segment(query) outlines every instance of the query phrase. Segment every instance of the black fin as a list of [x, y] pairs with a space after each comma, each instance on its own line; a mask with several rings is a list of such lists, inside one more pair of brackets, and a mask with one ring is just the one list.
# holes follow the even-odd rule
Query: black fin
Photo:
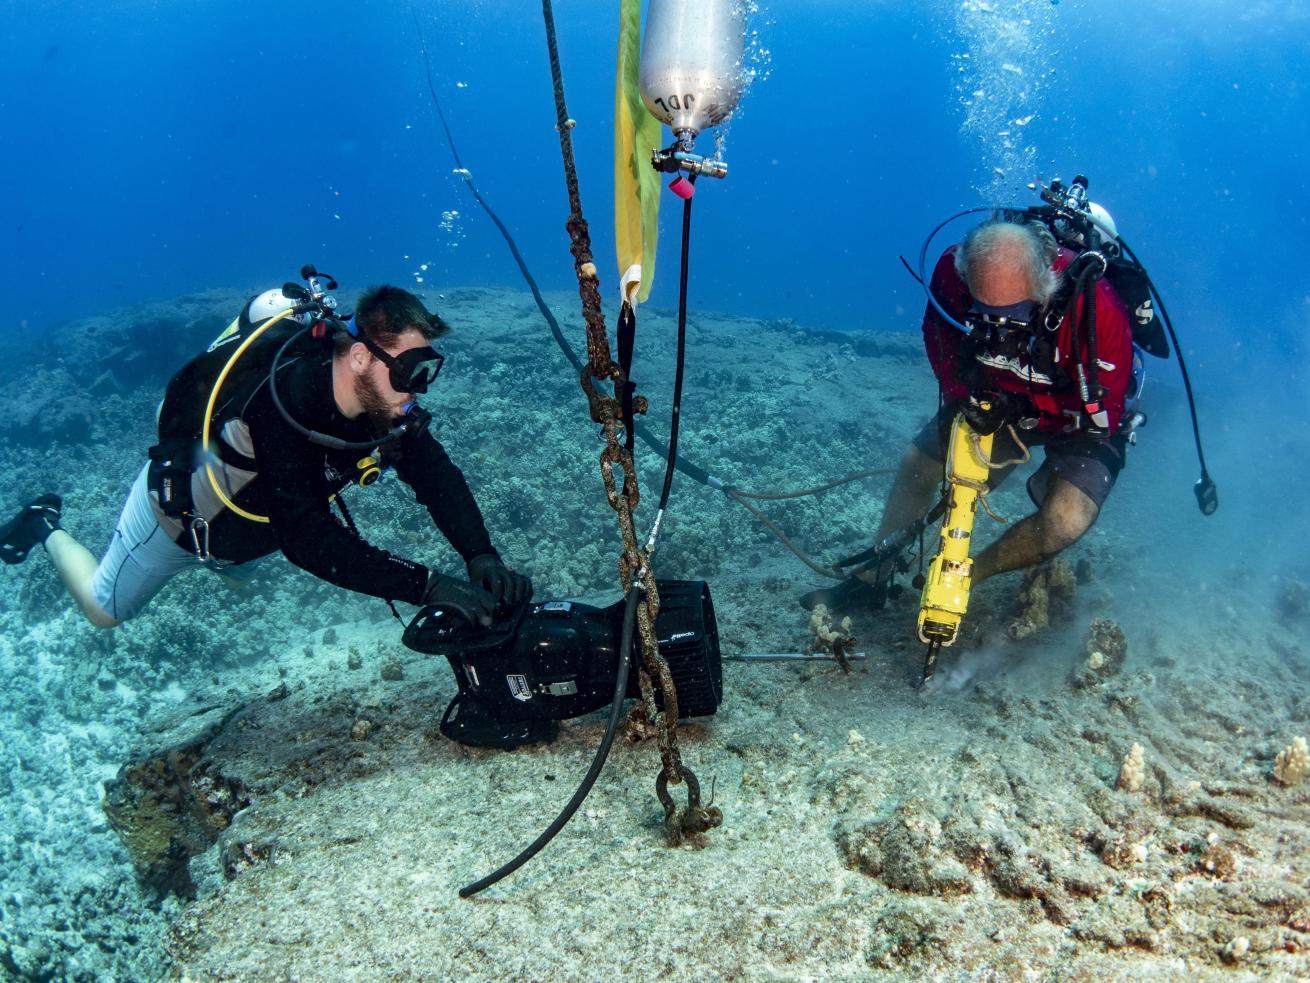
[[31, 549], [45, 540], [51, 532], [58, 528], [62, 504], [59, 496], [47, 493], [25, 506], [11, 520], [0, 527], [0, 561], [10, 565], [20, 564], [25, 560]]
[[848, 612], [861, 608], [881, 608], [881, 600], [876, 586], [857, 577], [851, 576], [831, 587], [817, 589], [802, 595], [799, 601], [804, 609], [811, 610], [822, 602], [832, 613]]

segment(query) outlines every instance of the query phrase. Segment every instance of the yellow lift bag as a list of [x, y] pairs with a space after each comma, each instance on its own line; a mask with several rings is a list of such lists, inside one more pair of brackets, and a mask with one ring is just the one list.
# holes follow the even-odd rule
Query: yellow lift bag
[[648, 299], [654, 279], [658, 224], [660, 177], [651, 164], [652, 153], [659, 148], [662, 132], [660, 123], [646, 110], [639, 89], [641, 0], [620, 0], [620, 25], [616, 79], [615, 120], [615, 205], [616, 245], [622, 300], [634, 307]]

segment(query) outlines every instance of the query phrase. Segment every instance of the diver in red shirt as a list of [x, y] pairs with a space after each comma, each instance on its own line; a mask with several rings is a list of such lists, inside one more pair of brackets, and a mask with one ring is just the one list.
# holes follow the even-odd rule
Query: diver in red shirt
[[[1095, 330], [1083, 322], [1083, 298], [1070, 288], [1074, 252], [1062, 248], [1044, 224], [998, 218], [982, 223], [939, 258], [929, 288], [941, 307], [929, 303], [922, 325], [927, 355], [941, 387], [941, 409], [913, 440], [902, 460], [875, 538], [876, 543], [917, 521], [939, 495], [946, 445], [952, 421], [961, 411], [978, 434], [994, 434], [989, 488], [995, 488], [1040, 445], [1045, 459], [1026, 486], [1037, 511], [1017, 522], [973, 559], [973, 585], [999, 573], [1032, 566], [1055, 556], [1082, 537], [1094, 524], [1123, 466], [1128, 435], [1123, 416], [1133, 374], [1133, 338], [1127, 310], [1112, 285], [1105, 278], [1095, 282]], [[833, 588], [809, 593], [802, 601], [807, 607], [822, 601], [831, 608], [875, 596], [874, 584], [885, 583], [895, 559], [890, 558]], [[969, 330], [962, 332], [943, 313]]]
[[[1123, 466], [1127, 440], [1120, 427], [1132, 374], [1132, 336], [1127, 312], [1111, 284], [1102, 278], [1096, 287], [1094, 346], [1079, 338], [1082, 298], [1066, 311], [1056, 300], [1074, 253], [1060, 247], [1043, 224], [993, 220], [975, 227], [960, 245], [945, 251], [931, 278], [934, 295], [972, 331], [964, 336], [929, 304], [922, 324], [926, 351], [941, 386], [943, 406], [935, 421], [921, 431], [904, 457], [883, 516], [878, 539], [914, 520], [930, 503], [940, 480], [946, 433], [955, 414], [962, 409], [974, 430], [994, 434], [991, 487], [996, 487], [1027, 454], [1025, 448], [1041, 445], [1046, 459], [1028, 481], [1028, 492], [1038, 511], [1021, 520], [974, 558], [974, 585], [995, 574], [1044, 562], [1076, 542], [1093, 525]], [[1089, 406], [1080, 393], [1079, 374], [1093, 357], [1101, 394]]]

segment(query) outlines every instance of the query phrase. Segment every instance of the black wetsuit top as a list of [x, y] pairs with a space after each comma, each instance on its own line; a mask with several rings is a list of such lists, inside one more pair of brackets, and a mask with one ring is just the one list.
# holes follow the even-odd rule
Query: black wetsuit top
[[[285, 420], [271, 399], [267, 382], [259, 387], [240, 412], [252, 439], [257, 475], [233, 500], [240, 508], [271, 518], [269, 523], [257, 523], [225, 509], [210, 523], [210, 550], [214, 556], [239, 564], [280, 550], [292, 563], [337, 586], [377, 597], [419, 604], [429, 575], [428, 568], [375, 547], [348, 529], [333, 513], [329, 498], [352, 482], [365, 451], [335, 451], [313, 443]], [[427, 430], [407, 434], [388, 448], [387, 459], [431, 515], [437, 527], [466, 562], [479, 555], [495, 553], [478, 506], [461, 471]], [[280, 367], [277, 391], [290, 415], [309, 428], [350, 442], [371, 440], [375, 435], [367, 415], [348, 420], [338, 409], [333, 396], [331, 355], [320, 350]]]

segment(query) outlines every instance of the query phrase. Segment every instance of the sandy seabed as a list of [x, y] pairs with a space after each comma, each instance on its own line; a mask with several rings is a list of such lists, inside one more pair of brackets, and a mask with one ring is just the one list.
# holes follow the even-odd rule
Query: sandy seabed
[[[975, 593], [965, 636], [921, 693], [913, 592], [852, 620], [862, 658], [848, 675], [832, 662], [766, 664], [738, 661], [746, 653], [803, 649], [810, 635], [796, 597], [817, 579], [725, 496], [679, 477], [656, 568], [660, 576], [710, 581], [725, 654], [725, 700], [717, 716], [681, 726], [682, 752], [726, 817], [702, 848], [664, 846], [654, 742], [620, 739], [595, 790], [571, 825], [526, 868], [470, 901], [455, 893], [530, 843], [567, 799], [605, 729], [601, 715], [566, 723], [554, 744], [499, 753], [450, 744], [435, 729], [455, 686], [446, 662], [404, 650], [385, 606], [323, 586], [274, 560], [245, 592], [228, 592], [201, 572], [171, 586], [148, 613], [110, 638], [57, 613], [57, 588], [41, 557], [12, 572], [0, 662], [21, 697], [8, 710], [11, 800], [2, 814], [6, 971], [26, 979], [40, 945], [57, 978], [128, 978], [126, 965], [185, 980], [939, 980], [1310, 979], [1310, 784], [1286, 787], [1270, 778], [1276, 754], [1310, 727], [1310, 614], [1296, 603], [1305, 572], [1249, 538], [1239, 498], [1205, 521], [1191, 502], [1186, 423], [1176, 391], [1158, 385], [1153, 419], [1096, 528], [1067, 556], [1080, 575], [1045, 627], [1016, 642], [1019, 576], [998, 577]], [[445, 374], [430, 400], [440, 437], [467, 472], [501, 550], [533, 576], [538, 597], [616, 598], [617, 537], [596, 466], [600, 447], [582, 397], [526, 294], [468, 289], [430, 298], [456, 326]], [[935, 387], [913, 334], [820, 332], [792, 323], [697, 314], [691, 325], [682, 452], [725, 480], [753, 489], [801, 487], [861, 468], [890, 468], [935, 403]], [[189, 866], [196, 897], [163, 904], [133, 884], [127, 856], [95, 806], [118, 767], [164, 741], [203, 731], [206, 772], [239, 783], [249, 803]], [[141, 459], [161, 378], [110, 376], [56, 363], [45, 381], [85, 395], [88, 419], [47, 419], [72, 530], [98, 546]], [[813, 499], [766, 507], [787, 532], [824, 560], [867, 546], [891, 478], [880, 475]], [[365, 535], [425, 562], [451, 563], [398, 484], [350, 496]], [[675, 325], [667, 311], [643, 312], [636, 380], [652, 400], [651, 427], [665, 430]], [[1085, 636], [1096, 617], [1122, 625], [1128, 654], [1119, 671], [1087, 676]], [[240, 304], [235, 291], [177, 301], [199, 333]], [[0, 448], [19, 485], [42, 481], [15, 429]], [[97, 938], [131, 949], [114, 916], [136, 925], [138, 956], [96, 964]], [[14, 906], [40, 866], [63, 907]], [[999, 514], [1018, 518], [1027, 508], [1020, 474], [992, 498]], [[1135, 743], [1144, 750], [1140, 790], [1116, 788], [1122, 762]], [[145, 314], [139, 310], [101, 319], [98, 331], [130, 339]], [[26, 406], [40, 390], [30, 381], [4, 382], [0, 397]], [[643, 454], [642, 487], [656, 498], [661, 462]], [[565, 325], [576, 322], [574, 300], [551, 298]], [[69, 888], [99, 862], [94, 891]], [[54, 765], [51, 734], [73, 748]], [[1241, 469], [1220, 450], [1213, 471]], [[74, 876], [70, 840], [84, 844]]]

